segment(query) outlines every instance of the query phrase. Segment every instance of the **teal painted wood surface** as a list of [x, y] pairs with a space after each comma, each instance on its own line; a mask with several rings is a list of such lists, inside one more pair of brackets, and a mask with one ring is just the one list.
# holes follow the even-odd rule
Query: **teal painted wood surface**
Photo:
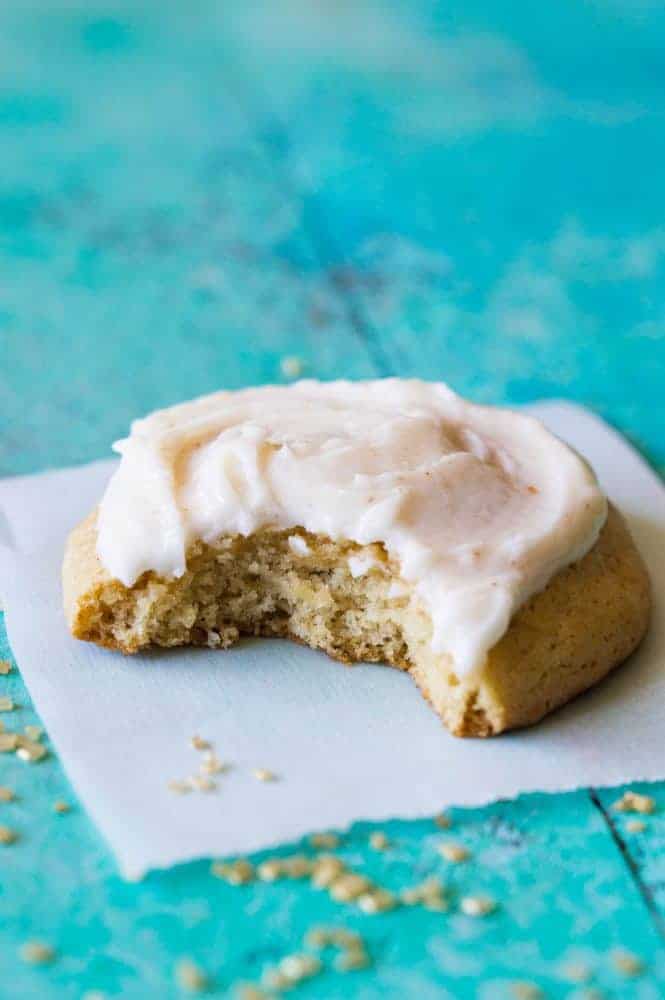
[[[665, 377], [665, 209], [662, 181], [665, 16], [659, 5], [615, 0], [543, 5], [380, 0], [169, 4], [33, 0], [5, 5], [0, 13], [0, 420], [0, 472], [10, 474], [96, 458], [144, 411], [209, 390], [281, 379], [280, 359], [297, 355], [313, 377], [358, 377], [395, 373], [441, 378], [478, 400], [509, 403], [562, 394], [592, 406], [632, 438], [658, 468], [665, 468], [662, 388]], [[520, 982], [536, 983], [547, 997], [583, 998], [591, 985], [609, 998], [662, 996], [665, 904], [665, 785], [652, 788], [659, 810], [637, 834], [611, 808], [617, 789], [525, 798], [480, 810], [453, 810], [455, 836], [473, 850], [473, 861], [448, 870], [433, 848], [441, 834], [431, 821], [387, 825], [395, 849], [379, 855], [367, 846], [369, 826], [358, 825], [345, 837], [340, 854], [394, 889], [436, 872], [450, 882], [452, 897], [487, 890], [500, 904], [487, 920], [412, 910], [366, 917], [301, 884], [224, 886], [202, 861], [126, 885], [74, 798], [55, 757], [33, 767], [3, 754], [0, 783], [16, 788], [18, 801], [0, 805], [0, 820], [20, 831], [20, 841], [0, 851], [0, 997], [81, 998], [89, 989], [132, 999], [181, 997], [172, 972], [179, 957], [194, 958], [212, 977], [210, 995], [222, 996], [294, 947], [314, 922], [341, 924], [359, 929], [369, 942], [373, 968], [345, 976], [331, 969], [293, 994], [305, 997], [511, 998]], [[26, 967], [17, 956], [22, 941], [36, 936], [53, 944], [59, 956], [48, 968]], [[0, 681], [18, 703], [11, 727], [37, 721], [17, 671]], [[614, 967], [611, 952], [621, 946], [642, 957], [645, 973], [629, 980]], [[564, 971], [571, 960], [586, 962], [594, 975], [588, 985], [574, 984]], [[75, 805], [67, 816], [52, 813], [58, 797]]]

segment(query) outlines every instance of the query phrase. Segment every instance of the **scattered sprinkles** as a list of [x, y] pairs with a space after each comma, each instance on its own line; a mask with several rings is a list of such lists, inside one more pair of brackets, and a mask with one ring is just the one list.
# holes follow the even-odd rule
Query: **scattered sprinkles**
[[626, 950], [621, 949], [613, 952], [612, 957], [612, 961], [618, 972], [625, 976], [630, 977], [639, 976], [644, 970], [644, 965], [641, 959], [637, 956]]
[[51, 963], [55, 958], [55, 951], [49, 944], [36, 940], [32, 940], [24, 943], [21, 947], [19, 953], [21, 959], [26, 963], [40, 965]]
[[448, 861], [455, 863], [463, 862], [469, 859], [470, 853], [467, 848], [459, 844], [446, 842], [438, 845], [437, 849], [441, 856]]
[[493, 912], [496, 908], [496, 903], [488, 896], [467, 896], [462, 898], [460, 902], [460, 907], [463, 913], [472, 917], [483, 917]]
[[613, 805], [613, 810], [621, 812], [631, 812], [643, 814], [652, 814], [655, 810], [656, 804], [654, 799], [650, 796], [634, 792], [630, 790], [624, 793]]
[[268, 1000], [275, 994], [290, 990], [324, 971], [324, 958], [310, 952], [324, 952], [328, 949], [335, 949], [338, 953], [334, 956], [333, 963], [336, 970], [345, 973], [364, 968], [370, 964], [370, 958], [360, 934], [342, 927], [312, 927], [307, 932], [304, 939], [304, 947], [309, 950], [297, 951], [285, 955], [276, 963], [264, 969], [259, 983], [242, 982], [237, 984], [235, 994], [239, 1000]]
[[175, 978], [178, 985], [189, 992], [195, 993], [204, 991], [208, 985], [208, 980], [204, 972], [190, 959], [184, 958], [179, 961], [175, 968]]

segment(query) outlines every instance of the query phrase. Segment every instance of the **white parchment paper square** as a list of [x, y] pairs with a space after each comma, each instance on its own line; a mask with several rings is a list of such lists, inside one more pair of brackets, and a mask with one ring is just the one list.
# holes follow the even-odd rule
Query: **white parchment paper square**
[[[347, 668], [320, 654], [284, 641], [250, 640], [229, 651], [179, 650], [128, 658], [70, 639], [63, 620], [59, 570], [66, 533], [97, 503], [114, 462], [0, 481], [0, 584], [11, 645], [37, 708], [74, 787], [128, 875], [196, 858], [260, 849], [327, 827], [343, 828], [354, 820], [428, 816], [448, 804], [479, 804], [531, 790], [559, 790], [665, 777], [665, 621], [661, 607], [665, 584], [665, 488], [627, 442], [585, 410], [568, 404], [544, 403], [529, 409], [592, 461], [607, 492], [625, 514], [652, 574], [657, 609], [649, 636], [632, 661], [599, 686], [532, 729], [486, 741], [451, 738], [407, 676], [374, 664]], [[233, 765], [216, 792], [180, 798], [167, 790], [167, 780], [193, 774], [200, 759], [188, 743], [195, 732], [214, 742], [220, 757]], [[281, 780], [263, 785], [250, 775], [253, 767], [270, 767]]]

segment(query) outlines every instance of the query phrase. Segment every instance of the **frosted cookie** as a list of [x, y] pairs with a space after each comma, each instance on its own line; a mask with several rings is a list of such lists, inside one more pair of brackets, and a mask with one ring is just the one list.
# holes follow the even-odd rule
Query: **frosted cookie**
[[63, 568], [65, 611], [73, 635], [129, 654], [151, 645], [228, 647], [242, 635], [288, 636], [348, 662], [383, 661], [408, 671], [453, 734], [482, 737], [532, 723], [601, 679], [636, 647], [647, 628], [650, 606], [649, 583], [643, 563], [618, 512], [609, 506], [586, 462], [530, 417], [506, 410], [472, 405], [441, 384], [389, 379], [363, 383], [302, 381], [291, 386], [222, 392], [155, 413], [133, 424], [130, 436], [114, 446], [123, 457], [98, 507], [69, 537]]

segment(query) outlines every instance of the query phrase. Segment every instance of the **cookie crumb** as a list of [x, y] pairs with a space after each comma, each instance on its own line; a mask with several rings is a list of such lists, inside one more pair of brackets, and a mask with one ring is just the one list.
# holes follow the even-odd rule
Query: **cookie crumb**
[[17, 746], [16, 755], [22, 760], [26, 762], [35, 763], [41, 760], [48, 755], [48, 750], [41, 744], [23, 737], [17, 736]]
[[375, 831], [370, 834], [369, 841], [370, 846], [375, 850], [382, 851], [386, 850], [391, 845], [387, 836], [383, 831]]
[[540, 1000], [544, 995], [541, 989], [534, 983], [524, 981], [522, 982], [516, 982], [511, 985], [511, 991], [515, 1000]]
[[374, 888], [368, 892], [361, 895], [357, 900], [358, 907], [366, 914], [373, 914], [385, 912], [395, 909], [398, 904], [398, 900], [393, 894], [386, 890], [378, 888]]
[[277, 781], [277, 775], [271, 770], [264, 768], [256, 768], [252, 770], [252, 775], [259, 781], [265, 783]]
[[0, 660], [0, 675], [6, 675], [10, 673], [13, 668], [12, 664], [9, 660], [3, 659], [5, 660]]
[[211, 744], [208, 740], [204, 739], [198, 735], [193, 735], [190, 741], [192, 748], [199, 751], [210, 750], [211, 748]]
[[642, 832], [646, 829], [646, 823], [642, 820], [637, 819], [633, 819], [626, 822], [625, 829], [629, 832], [633, 833]]
[[333, 849], [339, 846], [340, 842], [340, 838], [337, 834], [329, 832], [313, 833], [309, 838], [309, 842], [312, 847], [322, 849]]
[[434, 822], [437, 827], [441, 829], [449, 829], [453, 823], [450, 818], [446, 813], [442, 813], [434, 817]]
[[650, 796], [628, 790], [614, 803], [612, 807], [615, 811], [624, 812], [634, 812], [642, 814], [652, 814], [655, 810], [656, 804], [654, 799]]
[[189, 992], [201, 992], [207, 988], [208, 981], [206, 976], [199, 966], [190, 959], [185, 958], [180, 960], [175, 967], [175, 977], [178, 985]]
[[591, 978], [592, 972], [590, 968], [586, 963], [579, 961], [570, 961], [563, 966], [562, 971], [562, 975], [570, 981], [580, 983], [588, 981]]
[[55, 958], [55, 951], [51, 946], [44, 942], [37, 940], [32, 940], [24, 943], [19, 950], [19, 954], [22, 961], [31, 964], [41, 965], [51, 963]]
[[71, 806], [66, 801], [62, 800], [56, 800], [53, 805], [53, 810], [58, 814], [65, 814], [71, 811]]
[[322, 964], [319, 958], [305, 953], [294, 953], [286, 956], [279, 961], [279, 971], [288, 981], [290, 985], [295, 985], [318, 974], [322, 969]]
[[640, 958], [627, 950], [621, 949], [616, 949], [612, 955], [612, 962], [617, 971], [625, 976], [630, 977], [639, 976], [644, 970], [644, 964]]
[[254, 880], [255, 874], [254, 866], [245, 859], [239, 859], [233, 862], [226, 862], [216, 861], [211, 864], [211, 874], [232, 885], [239, 885], [246, 884]]
[[15, 830], [5, 825], [0, 825], [0, 844], [5, 845], [9, 845], [14, 843], [18, 839], [18, 835]]
[[10, 696], [0, 696], [0, 711], [5, 712], [9, 712], [14, 710], [16, 706], [13, 700]]
[[186, 781], [175, 779], [171, 779], [168, 783], [167, 787], [172, 793], [180, 795], [188, 794], [193, 789], [190, 783]]
[[349, 972], [359, 970], [366, 968], [370, 965], [370, 958], [367, 952], [363, 946], [352, 946], [344, 949], [336, 958], [334, 964], [336, 970], [342, 972]]
[[0, 801], [5, 802], [9, 802], [15, 800], [15, 794], [12, 789], [6, 786], [0, 786]]
[[353, 901], [370, 889], [371, 883], [366, 877], [360, 874], [352, 872], [347, 872], [339, 875], [331, 884], [329, 889], [331, 897], [338, 902], [348, 902]]
[[459, 863], [468, 860], [470, 856], [469, 850], [464, 846], [459, 844], [446, 842], [438, 845], [437, 848], [438, 852], [447, 860], [454, 863]]

